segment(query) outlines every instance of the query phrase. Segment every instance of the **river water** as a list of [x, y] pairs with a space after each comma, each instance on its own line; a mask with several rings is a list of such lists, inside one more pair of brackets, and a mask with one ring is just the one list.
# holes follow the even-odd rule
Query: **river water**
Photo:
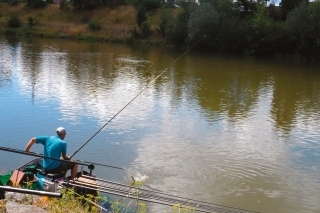
[[[126, 171], [97, 166], [93, 172], [101, 178], [131, 185], [131, 176], [147, 176], [142, 187], [181, 196], [232, 207], [267, 213], [310, 213], [320, 212], [320, 128], [320, 69], [312, 66], [278, 60], [264, 60], [245, 57], [229, 57], [191, 51], [179, 58], [184, 52], [152, 47], [131, 47], [120, 44], [90, 43], [75, 41], [0, 37], [0, 146], [23, 150], [31, 137], [42, 135], [54, 135], [56, 127], [63, 126], [67, 129], [68, 155], [72, 154], [89, 141], [73, 158], [119, 167], [125, 167]], [[28, 156], [0, 151], [0, 173], [7, 172], [32, 159]], [[161, 208], [151, 204], [148, 208], [150, 212], [168, 212], [169, 207]], [[91, 140], [88, 139], [118, 113], [123, 110]], [[42, 152], [42, 145], [34, 145], [30, 151]], [[154, 83], [146, 87], [161, 71], [165, 71]], [[146, 88], [131, 104], [124, 108], [143, 88]]]

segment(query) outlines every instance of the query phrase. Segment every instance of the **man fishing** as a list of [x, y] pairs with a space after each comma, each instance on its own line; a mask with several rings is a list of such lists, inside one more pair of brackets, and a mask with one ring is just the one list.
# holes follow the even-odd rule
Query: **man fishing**
[[[60, 157], [65, 160], [70, 160], [71, 157], [66, 156], [67, 144], [64, 140], [67, 133], [66, 129], [62, 127], [58, 127], [56, 131], [57, 136], [40, 136], [32, 138], [28, 143], [25, 149], [25, 152], [29, 152], [30, 149], [35, 143], [44, 145], [43, 155], [47, 157], [60, 159]], [[42, 162], [42, 166], [45, 172], [50, 173], [63, 173], [65, 177], [68, 170], [71, 169], [71, 180], [74, 180], [77, 174], [78, 164], [72, 162], [68, 162], [43, 158]]]

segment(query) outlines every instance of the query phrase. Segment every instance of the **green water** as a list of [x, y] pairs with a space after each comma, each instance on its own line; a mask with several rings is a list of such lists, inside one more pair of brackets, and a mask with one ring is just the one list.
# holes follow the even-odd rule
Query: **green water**
[[[0, 146], [23, 149], [32, 136], [53, 135], [57, 126], [64, 126], [67, 130], [68, 155], [72, 154], [114, 116], [142, 90], [146, 89], [78, 152], [75, 158], [119, 167], [126, 167], [125, 171], [97, 166], [94, 172], [98, 177], [131, 185], [131, 176], [147, 176], [144, 187], [198, 200], [266, 213], [282, 213], [297, 212], [301, 213], [320, 212], [319, 128], [320, 88], [319, 67], [285, 61], [220, 56], [190, 51], [177, 61], [183, 52], [151, 47], [132, 47], [119, 44], [91, 43], [63, 40], [0, 38]], [[0, 151], [0, 174], [29, 161], [31, 157]], [[149, 205], [150, 212], [162, 212], [169, 207]], [[31, 151], [42, 152], [42, 145], [34, 145]], [[146, 88], [149, 82], [166, 70], [153, 84]]]

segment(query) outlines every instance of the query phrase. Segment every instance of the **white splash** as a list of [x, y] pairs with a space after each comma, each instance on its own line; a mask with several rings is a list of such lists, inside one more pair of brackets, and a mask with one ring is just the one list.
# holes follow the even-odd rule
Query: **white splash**
[[131, 176], [131, 177], [133, 180], [134, 181], [142, 182], [146, 180], [147, 178], [148, 180], [148, 176], [144, 175], [141, 175], [138, 171], [137, 174], [135, 176]]

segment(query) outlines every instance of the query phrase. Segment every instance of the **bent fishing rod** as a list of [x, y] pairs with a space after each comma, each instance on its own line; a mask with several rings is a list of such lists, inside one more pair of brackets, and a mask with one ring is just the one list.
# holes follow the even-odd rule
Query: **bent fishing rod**
[[[54, 160], [65, 162], [70, 162], [70, 160], [67, 160], [61, 159], [45, 156], [43, 154], [34, 152], [26, 152], [21, 150], [4, 147], [0, 146], [0, 150], [7, 151], [7, 152], [11, 152], [19, 154], [27, 155], [31, 156], [44, 158]], [[97, 165], [112, 168], [116, 169], [125, 170], [125, 168], [124, 168], [113, 166], [108, 165], [104, 164], [96, 163], [80, 160], [74, 160], [74, 163], [81, 165], [88, 166], [89, 169], [92, 170], [93, 170], [95, 165]]]
[[151, 85], [165, 72], [182, 57], [188, 52], [195, 46], [203, 39], [207, 36], [205, 35], [201, 38], [190, 47], [181, 55], [166, 68], [158, 75], [152, 80], [135, 96], [122, 108], [107, 122], [94, 134], [77, 150], [75, 152], [71, 157], [72, 157], [76, 154], [90, 141], [105, 127], [119, 114], [129, 105], [142, 93]]

